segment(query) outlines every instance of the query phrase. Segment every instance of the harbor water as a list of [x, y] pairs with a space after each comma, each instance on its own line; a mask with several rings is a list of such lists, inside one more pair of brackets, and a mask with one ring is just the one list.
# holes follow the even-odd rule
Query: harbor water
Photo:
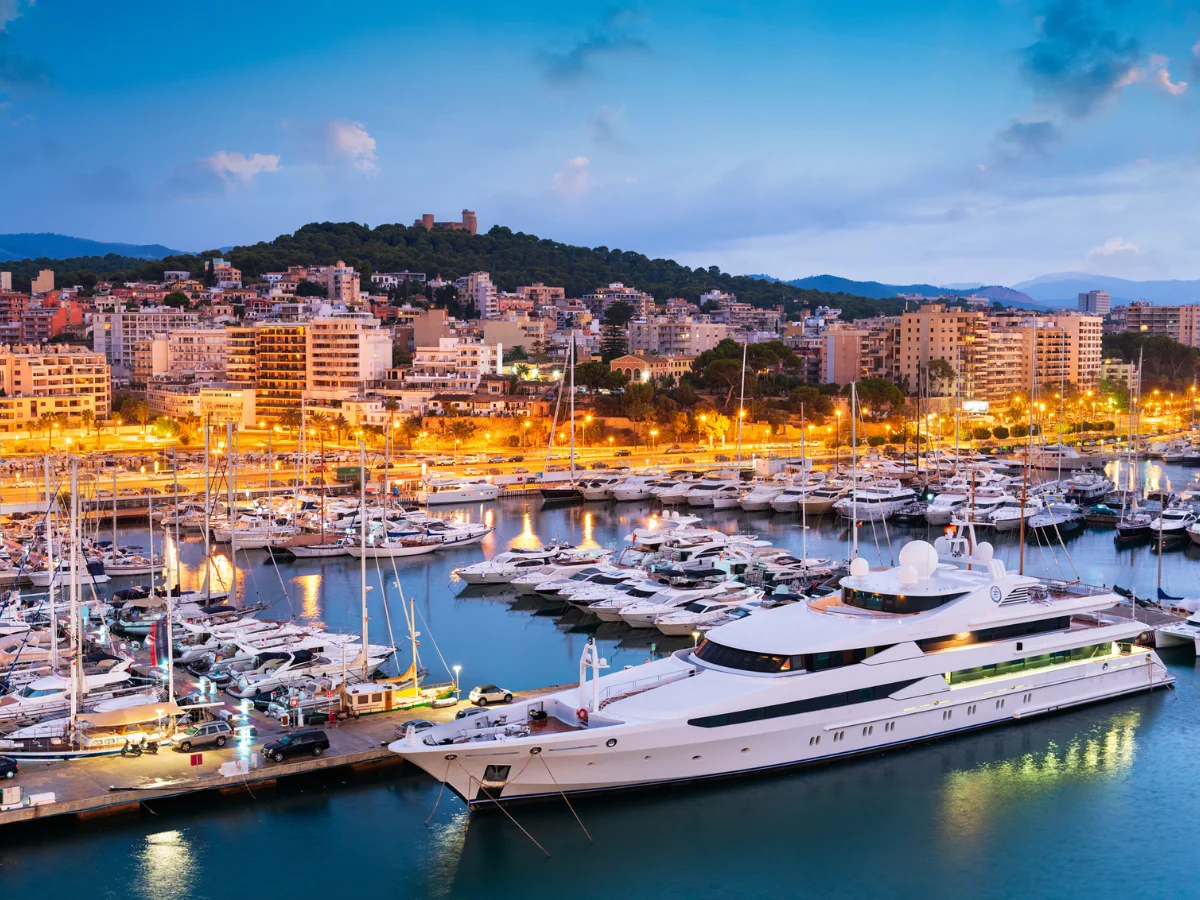
[[[255, 799], [177, 801], [127, 819], [79, 823], [65, 820], [7, 829], [0, 841], [0, 898], [60, 895], [156, 900], [294, 896], [668, 898], [801, 897], [1078, 897], [1081, 893], [1195, 896], [1193, 823], [1200, 818], [1200, 781], [1190, 768], [1200, 734], [1200, 675], [1191, 652], [1163, 654], [1178, 680], [1174, 690], [1134, 696], [1046, 718], [820, 768], [573, 802], [553, 802], [501, 812], [469, 813], [462, 802], [410, 767], [355, 782], [335, 772]], [[594, 504], [542, 510], [536, 497], [439, 511], [495, 527], [484, 545], [368, 567], [371, 640], [396, 639], [405, 666], [411, 653], [399, 595], [415, 600], [422, 661], [439, 680], [447, 666], [461, 665], [464, 687], [489, 681], [513, 690], [574, 682], [589, 629], [578, 620], [560, 620], [500, 589], [463, 589], [452, 570], [509, 547], [535, 547], [554, 539], [612, 548], [656, 511], [652, 503]], [[272, 563], [261, 550], [237, 555], [241, 601], [268, 605], [262, 617], [292, 617], [345, 632], [359, 629], [359, 567], [353, 558]], [[1026, 543], [1026, 572], [1153, 594], [1159, 583], [1160, 556], [1150, 544], [1116, 547], [1111, 528], [1088, 527], [1061, 545]], [[757, 534], [793, 551], [845, 559], [848, 537], [842, 521], [823, 516], [802, 533], [799, 516], [707, 510], [700, 513], [713, 528]], [[1200, 546], [1168, 549], [1161, 558], [1161, 585], [1169, 595], [1200, 595]], [[606, 627], [595, 636], [611, 667], [635, 665], [662, 649], [662, 639]], [[904, 542], [932, 530], [863, 525], [858, 550], [874, 565], [891, 564]], [[1137, 472], [1145, 487], [1182, 489], [1190, 472], [1151, 461]], [[202, 546], [193, 533], [177, 549], [184, 587], [197, 587]], [[1017, 535], [993, 537], [997, 557], [1017, 567]], [[122, 541], [147, 543], [146, 528], [125, 528]], [[223, 559], [220, 578], [233, 574]]]

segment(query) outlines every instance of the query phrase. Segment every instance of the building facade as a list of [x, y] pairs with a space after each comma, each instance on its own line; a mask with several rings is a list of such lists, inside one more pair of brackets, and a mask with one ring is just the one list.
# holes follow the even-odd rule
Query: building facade
[[78, 420], [86, 410], [98, 420], [108, 418], [111, 406], [111, 387], [110, 366], [101, 354], [74, 347], [2, 346], [0, 352], [0, 431], [24, 431], [43, 414], [54, 414]]

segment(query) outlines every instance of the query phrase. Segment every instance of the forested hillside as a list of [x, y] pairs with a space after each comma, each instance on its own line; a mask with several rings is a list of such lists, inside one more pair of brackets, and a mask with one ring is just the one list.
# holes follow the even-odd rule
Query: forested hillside
[[667, 259], [651, 259], [640, 253], [604, 247], [590, 248], [569, 245], [498, 227], [480, 235], [389, 225], [372, 228], [354, 223], [314, 223], [269, 242], [195, 255], [176, 255], [153, 262], [114, 255], [57, 260], [24, 260], [10, 264], [16, 289], [26, 289], [39, 268], [54, 268], [61, 283], [90, 283], [97, 277], [114, 280], [160, 280], [164, 269], [185, 269], [200, 277], [206, 259], [223, 255], [241, 270], [248, 283], [265, 272], [283, 269], [290, 265], [321, 265], [343, 260], [367, 276], [370, 272], [411, 270], [452, 279], [476, 270], [488, 271], [499, 288], [506, 291], [538, 281], [566, 288], [568, 297], [577, 297], [616, 280], [649, 292], [660, 300], [675, 296], [696, 300], [701, 293], [714, 289], [736, 293], [740, 300], [759, 306], [786, 305], [790, 312], [802, 306], [831, 305], [843, 307], [847, 319], [882, 313], [894, 314], [903, 307], [902, 301], [811, 290], [724, 273], [716, 267], [692, 269]]

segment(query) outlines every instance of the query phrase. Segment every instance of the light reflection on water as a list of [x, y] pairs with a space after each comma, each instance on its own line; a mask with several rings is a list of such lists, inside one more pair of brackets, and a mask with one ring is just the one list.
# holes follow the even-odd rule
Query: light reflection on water
[[1136, 750], [1136, 731], [1143, 718], [1139, 710], [1127, 710], [1106, 718], [1092, 728], [1074, 736], [1063, 746], [1051, 742], [1043, 751], [982, 763], [973, 768], [947, 774], [940, 796], [940, 825], [944, 839], [957, 840], [974, 836], [993, 823], [1000, 813], [1027, 801], [1031, 796], [1046, 794], [1057, 789], [1070, 780], [1112, 778], [1122, 775], [1133, 766]]
[[181, 831], [171, 830], [147, 835], [144, 846], [139, 854], [136, 879], [143, 896], [168, 899], [188, 897], [193, 888], [192, 883], [194, 861], [192, 848]]

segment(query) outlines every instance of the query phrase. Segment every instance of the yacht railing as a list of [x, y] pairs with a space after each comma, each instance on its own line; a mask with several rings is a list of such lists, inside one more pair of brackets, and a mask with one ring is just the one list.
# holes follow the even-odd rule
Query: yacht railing
[[696, 670], [690, 667], [683, 671], [648, 677], [605, 688], [600, 695], [599, 708], [603, 709], [608, 705], [619, 700], [695, 675]]

